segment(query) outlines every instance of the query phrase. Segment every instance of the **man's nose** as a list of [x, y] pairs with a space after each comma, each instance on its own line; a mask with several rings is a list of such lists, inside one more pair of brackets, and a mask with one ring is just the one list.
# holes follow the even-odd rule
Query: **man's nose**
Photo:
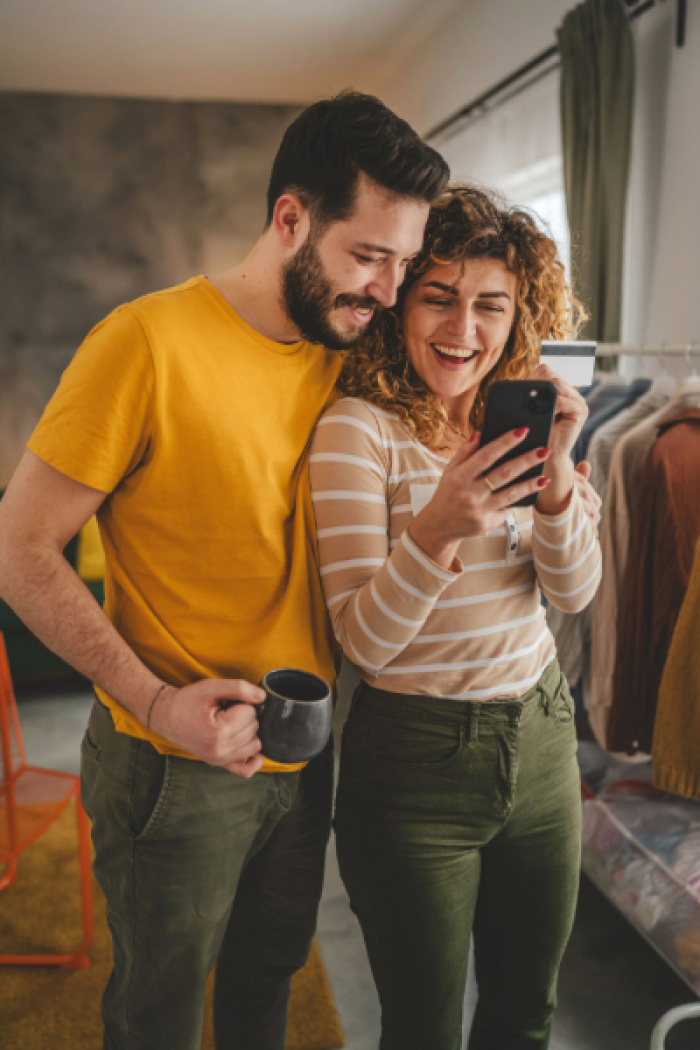
[[385, 267], [380, 274], [376, 275], [367, 287], [367, 294], [373, 297], [386, 308], [394, 305], [397, 299], [398, 288], [404, 276], [404, 269], [399, 263]]

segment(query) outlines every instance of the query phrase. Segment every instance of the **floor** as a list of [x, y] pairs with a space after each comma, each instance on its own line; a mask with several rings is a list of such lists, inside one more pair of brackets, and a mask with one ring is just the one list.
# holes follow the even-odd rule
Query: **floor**
[[[550, 1050], [649, 1050], [651, 1031], [659, 1017], [674, 1006], [694, 1001], [692, 993], [586, 878], [581, 885], [577, 918], [560, 976], [559, 1001]], [[347, 1050], [377, 1050], [379, 1028], [379, 1009], [359, 927], [351, 911], [337, 869], [332, 843], [328, 856], [325, 888], [320, 913], [318, 937], [345, 1033]], [[90, 692], [75, 684], [51, 691], [34, 689], [19, 696], [20, 717], [29, 761], [69, 771], [79, 770], [79, 745], [92, 701]], [[668, 1050], [700, 1050], [700, 1021], [690, 1021], [676, 1026], [665, 1042]], [[341, 728], [352, 683], [346, 678], [336, 721]], [[465, 1000], [466, 1030], [476, 995], [476, 988], [470, 982]]]

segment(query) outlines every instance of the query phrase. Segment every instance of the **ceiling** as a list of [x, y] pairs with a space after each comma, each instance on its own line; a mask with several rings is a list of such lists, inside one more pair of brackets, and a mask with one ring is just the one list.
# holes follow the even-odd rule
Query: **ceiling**
[[348, 86], [378, 93], [396, 68], [403, 67], [429, 34], [436, 31], [453, 10], [472, 0], [0, 0], [0, 90], [34, 91], [181, 99], [212, 99], [275, 102], [306, 102]]

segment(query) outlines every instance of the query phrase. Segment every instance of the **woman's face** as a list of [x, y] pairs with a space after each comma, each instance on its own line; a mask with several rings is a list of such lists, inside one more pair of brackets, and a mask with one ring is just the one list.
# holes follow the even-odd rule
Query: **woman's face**
[[403, 312], [403, 328], [408, 355], [415, 369], [429, 388], [445, 402], [449, 412], [450, 402], [465, 397], [470, 407], [480, 382], [496, 363], [504, 349], [514, 320], [518, 278], [500, 261], [482, 258], [465, 260], [447, 265], [437, 265], [420, 277], [407, 294]]

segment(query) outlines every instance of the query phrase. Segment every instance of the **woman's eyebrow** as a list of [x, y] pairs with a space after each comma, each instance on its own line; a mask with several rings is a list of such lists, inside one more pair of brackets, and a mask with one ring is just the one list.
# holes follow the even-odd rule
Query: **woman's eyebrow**
[[[435, 280], [424, 283], [423, 287], [428, 288], [428, 287], [435, 288], [443, 292], [456, 296], [459, 294], [458, 289], [452, 285], [448, 285], [438, 281]], [[510, 296], [505, 290], [496, 290], [492, 291], [485, 291], [478, 294], [477, 298], [504, 298], [510, 300]]]

